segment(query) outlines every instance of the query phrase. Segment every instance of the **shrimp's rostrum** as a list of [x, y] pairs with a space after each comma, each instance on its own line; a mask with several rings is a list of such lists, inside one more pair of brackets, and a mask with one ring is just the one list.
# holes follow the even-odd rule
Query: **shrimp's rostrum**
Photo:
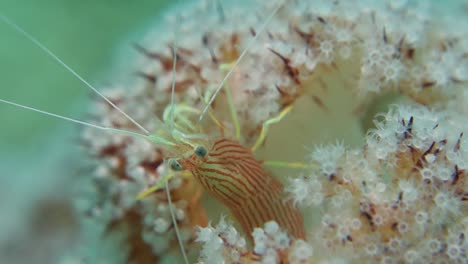
[[283, 228], [296, 238], [305, 238], [301, 213], [293, 205], [291, 201], [285, 201], [282, 184], [262, 168], [262, 164], [254, 157], [252, 151], [236, 141], [225, 138], [221, 138], [214, 141], [208, 149], [203, 146], [197, 146], [193, 154], [187, 157], [171, 161], [171, 167], [176, 170], [189, 170], [201, 184], [207, 192], [228, 207], [241, 226], [245, 233], [250, 236], [256, 227], [262, 227], [267, 221], [275, 220]]

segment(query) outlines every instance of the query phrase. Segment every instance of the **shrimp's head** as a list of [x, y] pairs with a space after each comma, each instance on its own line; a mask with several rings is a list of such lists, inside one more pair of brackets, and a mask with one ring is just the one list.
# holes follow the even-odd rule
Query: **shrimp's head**
[[207, 159], [210, 142], [208, 136], [200, 133], [198, 134], [188, 133], [179, 129], [175, 128], [170, 129], [163, 126], [163, 127], [150, 136], [149, 137], [152, 143], [162, 147], [168, 162], [170, 168], [175, 171], [189, 170], [203, 162]]
[[206, 162], [208, 158], [208, 149], [205, 145], [199, 144], [194, 146], [191, 150], [187, 152], [183, 155], [177, 158], [169, 159], [169, 165], [172, 170], [177, 171], [187, 170], [191, 170], [197, 167], [202, 163]]
[[[158, 142], [154, 141], [156, 144], [163, 145], [168, 158], [168, 164], [171, 169], [175, 171], [191, 170], [207, 160], [209, 150], [213, 146], [210, 139], [214, 135], [206, 132], [212, 128], [220, 128], [219, 122], [213, 117], [201, 123], [199, 119], [201, 112], [195, 108], [182, 103], [178, 104], [170, 105], [164, 110], [162, 121], [160, 124], [160, 128], [154, 135]], [[210, 126], [209, 122], [213, 122], [214, 126]]]

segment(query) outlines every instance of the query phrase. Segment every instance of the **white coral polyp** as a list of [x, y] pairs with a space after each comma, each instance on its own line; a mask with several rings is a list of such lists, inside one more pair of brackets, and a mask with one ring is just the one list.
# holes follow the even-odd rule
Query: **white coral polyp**
[[331, 175], [335, 173], [337, 169], [339, 163], [345, 152], [344, 144], [340, 143], [333, 144], [335, 145], [319, 146], [315, 147], [311, 155], [312, 160], [318, 163], [321, 169], [321, 172], [325, 175]]

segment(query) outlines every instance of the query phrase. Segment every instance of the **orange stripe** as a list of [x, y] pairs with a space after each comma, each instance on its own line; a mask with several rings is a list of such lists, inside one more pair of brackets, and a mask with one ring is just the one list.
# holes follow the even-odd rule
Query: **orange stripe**
[[227, 150], [231, 149], [238, 150], [242, 150], [246, 153], [251, 155], [251, 151], [249, 149], [245, 148], [241, 145], [236, 143], [228, 142], [227, 143], [216, 145], [210, 150], [210, 153], [215, 153], [224, 152], [227, 148]]
[[260, 189], [264, 191], [268, 191], [267, 189], [268, 187], [261, 179], [263, 175], [256, 169], [258, 168], [252, 168], [251, 170], [247, 169], [240, 163], [238, 164], [237, 164], [245, 178], [249, 181], [251, 185], [256, 187], [256, 189]]
[[242, 163], [238, 163], [236, 167], [237, 167], [240, 173], [246, 180], [252, 187], [256, 192], [258, 188], [256, 187], [261, 187], [261, 189], [265, 190], [265, 187], [261, 184], [258, 183], [260, 182], [256, 180], [256, 178], [255, 174], [253, 174], [248, 170], [245, 169], [241, 164]]
[[232, 146], [244, 149], [247, 149], [237, 142], [232, 140], [224, 140], [216, 142], [215, 142], [212, 148], [212, 150], [216, 151], [226, 147], [227, 146]]
[[233, 153], [240, 154], [249, 154], [251, 153], [244, 151], [246, 150], [240, 149], [231, 149], [216, 153], [210, 153], [209, 157], [217, 157], [222, 156], [226, 154], [235, 154]]
[[215, 146], [223, 142], [228, 142], [226, 141], [231, 142], [233, 141], [227, 138], [221, 138], [217, 140], [216, 140], [214, 144], [214, 146]]
[[234, 216], [239, 222], [241, 226], [244, 231], [248, 229], [248, 225], [245, 219], [245, 216], [240, 213], [240, 211], [236, 210], [232, 210], [231, 212]]
[[[229, 182], [234, 185], [236, 185], [236, 183], [238, 183], [244, 187], [246, 191], [247, 191], [252, 194], [256, 193], [255, 192], [252, 188], [254, 186], [248, 186], [238, 178], [232, 175], [226, 173], [222, 171], [215, 169], [213, 169], [201, 167], [197, 170], [208, 172], [215, 174], [219, 174], [228, 177], [234, 181], [235, 182], [231, 182], [227, 180], [223, 179], [219, 179], [219, 177], [215, 177], [207, 175], [204, 176], [213, 180]], [[240, 191], [243, 190], [236, 186]]]
[[[298, 227], [296, 224], [298, 220], [294, 211], [288, 204], [283, 203], [282, 199], [281, 198], [277, 201], [279, 208], [283, 211], [282, 214], [282, 218], [284, 222], [284, 226], [288, 229], [291, 234], [292, 235], [296, 237], [299, 232]], [[281, 197], [281, 193], [277, 193], [279, 194], [277, 195]]]
[[253, 227], [255, 222], [255, 218], [250, 214], [249, 213], [248, 207], [244, 206], [240, 208], [241, 213], [248, 219], [248, 223], [247, 230], [244, 230], [250, 237], [253, 230]]
[[250, 232], [253, 232], [253, 229], [257, 227], [261, 227], [261, 225], [262, 219], [260, 214], [259, 214], [255, 212], [259, 212], [259, 210], [256, 205], [253, 204], [253, 200], [252, 202], [248, 204], [251, 206], [247, 206], [247, 209], [249, 213], [253, 216], [255, 216], [255, 221], [252, 223]]
[[269, 206], [267, 210], [268, 210], [276, 217], [272, 218], [277, 222], [280, 227], [284, 228], [284, 226], [281, 222], [281, 217], [280, 210], [273, 205], [272, 200], [267, 197], [268, 195], [269, 194], [265, 194], [265, 199], [266, 199]]
[[251, 213], [256, 216], [256, 221], [254, 227], [262, 227], [262, 223], [264, 218], [261, 212], [264, 211], [263, 209], [258, 206], [257, 201], [256, 199], [250, 199], [252, 200], [248, 203], [252, 206], [247, 208], [249, 208]]
[[231, 161], [207, 161], [205, 162], [204, 163], [204, 164], [215, 165], [231, 165], [234, 163]]
[[[219, 199], [223, 202], [230, 203], [235, 206], [240, 207], [242, 206], [241, 202], [237, 201], [236, 199], [232, 199], [232, 196], [231, 196], [226, 193], [225, 193], [218, 189], [212, 191], [216, 194], [213, 196], [218, 196], [218, 200]], [[223, 200], [221, 197], [220, 196], [226, 197]]]
[[243, 150], [247, 153], [253, 153], [249, 150], [251, 149], [246, 148], [240, 144], [236, 142], [230, 141], [231, 142], [227, 142], [220, 144], [215, 144], [212, 148], [210, 152], [215, 152], [215, 153], [225, 149], [232, 149]]
[[263, 219], [261, 225], [262, 226], [267, 222], [275, 219], [275, 217], [273, 217], [273, 215], [270, 209], [271, 209], [271, 206], [269, 206], [269, 202], [266, 199], [264, 200], [263, 201], [264, 195], [259, 195], [257, 199], [259, 203], [260, 205], [261, 203], [262, 208], [260, 211], [260, 212], [263, 217]]
[[238, 150], [238, 151], [242, 150], [243, 152], [244, 153], [249, 154], [253, 153], [248, 149], [243, 147], [243, 146], [236, 143], [227, 143], [225, 144], [219, 145], [212, 149], [210, 152], [213, 153], [225, 152], [226, 150], [230, 150], [230, 149], [234, 150]]
[[[250, 164], [249, 161], [250, 159], [254, 159], [250, 156], [234, 155], [223, 155], [225, 156], [217, 157], [214, 160], [215, 164], [216, 162], [222, 160], [220, 159], [225, 160], [226, 163], [236, 164], [240, 162], [244, 163], [245, 162]], [[251, 165], [255, 166], [257, 165], [253, 164]]]
[[291, 235], [296, 236], [296, 235], [298, 232], [298, 231], [295, 226], [295, 225], [297, 221], [293, 212], [291, 212], [290, 208], [289, 208], [285, 205], [281, 206], [281, 207], [284, 212], [283, 211], [283, 216], [284, 226], [288, 229], [291, 234]]
[[[248, 200], [248, 198], [249, 194], [242, 190], [237, 186], [233, 184], [230, 184], [230, 182], [225, 180], [219, 179], [210, 179], [211, 181], [215, 181], [218, 183], [212, 184], [212, 189], [218, 189], [223, 188], [227, 189], [223, 192], [230, 196], [234, 196], [234, 199], [241, 200], [239, 201], [244, 201]], [[231, 192], [232, 193], [227, 193], [227, 192]]]

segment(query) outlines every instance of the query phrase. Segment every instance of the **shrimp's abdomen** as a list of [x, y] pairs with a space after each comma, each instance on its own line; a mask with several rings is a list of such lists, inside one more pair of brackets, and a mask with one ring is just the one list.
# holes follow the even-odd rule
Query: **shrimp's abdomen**
[[277, 222], [280, 227], [291, 235], [296, 238], [305, 238], [302, 215], [293, 205], [291, 201], [286, 201], [282, 184], [263, 169], [262, 165], [253, 155], [250, 149], [246, 148], [239, 143], [229, 139], [224, 138], [216, 141], [206, 157], [205, 161], [190, 169], [193, 174], [210, 194], [230, 209], [231, 212], [243, 229], [245, 233], [249, 235], [251, 240], [251, 235], [255, 227], [263, 227], [266, 222], [273, 220]]
[[278, 181], [279, 189], [273, 190], [276, 187], [268, 186], [266, 187], [271, 188], [269, 192], [260, 192], [256, 195], [251, 197], [242, 206], [231, 208], [231, 211], [234, 216], [239, 222], [245, 232], [251, 234], [256, 227], [262, 227], [267, 222], [273, 220], [277, 222], [280, 227], [291, 235], [296, 238], [305, 239], [305, 234], [303, 228], [303, 221], [301, 213], [289, 202], [285, 201], [282, 186]]

